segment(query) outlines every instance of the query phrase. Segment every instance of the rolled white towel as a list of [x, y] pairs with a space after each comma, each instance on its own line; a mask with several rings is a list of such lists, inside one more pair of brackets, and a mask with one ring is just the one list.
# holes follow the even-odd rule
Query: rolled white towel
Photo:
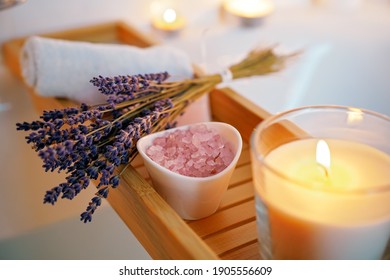
[[193, 76], [192, 64], [189, 57], [179, 49], [165, 46], [155, 46], [147, 48], [141, 48], [125, 45], [79, 42], [33, 36], [27, 39], [23, 47], [21, 57], [22, 74], [27, 84], [34, 88], [37, 93], [43, 96], [60, 97], [65, 97], [80, 102], [85, 102], [91, 104], [99, 103], [105, 100], [104, 96], [89, 82], [93, 77], [101, 75], [106, 76], [129, 75], [161, 72], [166, 71], [175, 79], [189, 78]]

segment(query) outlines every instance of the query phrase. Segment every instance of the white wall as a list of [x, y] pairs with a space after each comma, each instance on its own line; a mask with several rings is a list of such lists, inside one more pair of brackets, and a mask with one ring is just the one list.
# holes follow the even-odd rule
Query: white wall
[[[25, 3], [5, 10], [0, 10], [0, 44], [5, 41], [15, 37], [29, 35], [35, 33], [49, 32], [91, 24], [110, 21], [123, 20], [135, 26], [148, 24], [150, 17], [150, 5], [154, 0], [144, 0], [140, 1], [136, 0], [28, 0]], [[186, 10], [188, 17], [192, 16], [203, 9], [205, 6], [213, 6], [222, 0], [180, 0], [176, 1], [170, 0], [160, 0], [174, 4], [183, 10]]]
[[29, 0], [25, 3], [5, 10], [0, 11], [0, 42], [19, 36], [28, 35], [34, 33], [39, 33], [74, 27], [87, 24], [122, 19], [134, 22], [140, 21], [147, 16], [147, 1], [125, 0]]

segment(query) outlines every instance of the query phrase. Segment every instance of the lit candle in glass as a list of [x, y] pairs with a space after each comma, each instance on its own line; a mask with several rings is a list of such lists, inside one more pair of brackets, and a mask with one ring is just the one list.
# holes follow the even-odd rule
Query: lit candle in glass
[[255, 185], [257, 215], [261, 253], [263, 258], [282, 259], [379, 259], [388, 257], [387, 245], [390, 239], [390, 176], [388, 171], [390, 167], [390, 147], [387, 142], [390, 136], [390, 118], [366, 111], [360, 110], [361, 118], [351, 123], [348, 117], [357, 110], [339, 107], [309, 107], [279, 114], [256, 129], [252, 137], [253, 176]]
[[153, 25], [156, 29], [164, 31], [170, 33], [174, 33], [184, 28], [186, 22], [185, 21], [184, 17], [178, 14], [176, 10], [173, 8], [165, 8], [160, 14], [153, 17], [152, 22]]

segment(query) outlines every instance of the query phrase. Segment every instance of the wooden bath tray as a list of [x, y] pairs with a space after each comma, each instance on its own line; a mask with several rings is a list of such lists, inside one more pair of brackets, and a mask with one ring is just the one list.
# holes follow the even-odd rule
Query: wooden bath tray
[[122, 185], [115, 192], [111, 192], [108, 199], [110, 203], [153, 258], [158, 259], [259, 259], [254, 202], [254, 194], [248, 140], [255, 126], [270, 114], [254, 105], [231, 89], [222, 89], [209, 92], [212, 115], [215, 120], [221, 121], [234, 125], [240, 132], [244, 141], [242, 153], [228, 188], [216, 213], [204, 219], [193, 221], [185, 221], [179, 217], [173, 209], [158, 195], [150, 184], [147, 171], [138, 157], [133, 163], [134, 169], [129, 171], [124, 175]]
[[[269, 113], [253, 104], [235, 92], [229, 89], [214, 90], [209, 94], [212, 115], [215, 120], [221, 121], [234, 125], [240, 132], [244, 141], [243, 151], [227, 191], [217, 212], [211, 216], [197, 221], [185, 221], [159, 196], [150, 183], [147, 173], [139, 157], [134, 160], [133, 167], [126, 170], [118, 188], [111, 191], [108, 200], [111, 205], [152, 257], [156, 259], [259, 259], [256, 228], [253, 185], [252, 180], [248, 139], [255, 126], [265, 118], [269, 116]], [[146, 47], [156, 43], [122, 22], [111, 23], [48, 34], [43, 36], [73, 40], [99, 42], [116, 42]], [[3, 53], [5, 62], [14, 74], [21, 77], [19, 58], [19, 53], [25, 38], [19, 38], [3, 44]], [[40, 96], [31, 91], [33, 100], [38, 110], [59, 108], [70, 105], [70, 101]]]

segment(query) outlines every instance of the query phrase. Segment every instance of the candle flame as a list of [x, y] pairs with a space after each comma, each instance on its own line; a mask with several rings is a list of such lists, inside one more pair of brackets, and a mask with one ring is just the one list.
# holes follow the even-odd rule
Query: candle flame
[[331, 161], [330, 150], [328, 144], [323, 140], [319, 140], [317, 144], [316, 151], [316, 160], [318, 164], [325, 168], [327, 175], [329, 172]]
[[169, 8], [164, 11], [163, 16], [164, 21], [168, 22], [169, 23], [173, 23], [176, 19], [177, 18], [176, 11], [174, 10], [175, 9]]

